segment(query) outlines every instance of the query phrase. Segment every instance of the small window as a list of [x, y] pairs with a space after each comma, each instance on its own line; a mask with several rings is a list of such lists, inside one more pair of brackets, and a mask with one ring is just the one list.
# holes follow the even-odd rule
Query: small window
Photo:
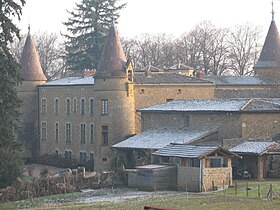
[[59, 156], [59, 152], [56, 148], [55, 152], [55, 156], [58, 157]]
[[77, 99], [75, 97], [73, 100], [73, 112], [76, 113], [77, 111]]
[[101, 111], [102, 115], [107, 115], [108, 113], [108, 100], [106, 99], [102, 99], [101, 102]]
[[55, 105], [54, 109], [56, 115], [57, 114], [59, 113], [59, 99], [57, 98], [55, 98], [55, 104], [54, 107]]
[[72, 151], [66, 150], [64, 154], [64, 157], [67, 159], [71, 159], [72, 157]]
[[42, 141], [46, 141], [47, 139], [47, 123], [46, 122], [42, 122], [41, 125], [41, 139]]
[[108, 126], [102, 126], [102, 135], [103, 145], [108, 145]]
[[66, 112], [69, 116], [70, 113], [71, 107], [70, 99], [68, 97], [66, 100]]
[[143, 94], [145, 93], [145, 90], [143, 89], [142, 88], [140, 93]]
[[94, 99], [91, 98], [90, 101], [90, 114], [93, 115], [94, 113]]
[[70, 123], [66, 123], [66, 142], [69, 143], [71, 142], [71, 124]]
[[81, 99], [81, 114], [84, 115], [85, 113], [85, 99], [83, 99], [85, 98]]
[[90, 126], [90, 143], [93, 144], [94, 144], [94, 126], [92, 123]]
[[46, 114], [47, 112], [47, 99], [46, 98], [42, 98], [41, 101], [41, 112], [42, 114]]
[[181, 94], [182, 90], [181, 92], [181, 89], [178, 89], [178, 94]]
[[90, 159], [91, 161], [94, 160], [94, 152], [91, 152], [90, 155]]
[[102, 161], [105, 162], [107, 161], [107, 158], [102, 158]]
[[81, 143], [86, 143], [86, 124], [81, 124], [80, 127], [81, 125], [80, 130]]
[[59, 138], [59, 123], [56, 122], [55, 125], [55, 141], [58, 142]]
[[191, 167], [200, 167], [200, 160], [197, 158], [193, 158], [189, 159], [189, 161], [188, 166]]

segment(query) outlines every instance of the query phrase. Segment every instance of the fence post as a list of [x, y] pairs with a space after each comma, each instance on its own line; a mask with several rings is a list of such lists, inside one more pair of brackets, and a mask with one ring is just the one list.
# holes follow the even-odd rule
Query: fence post
[[214, 181], [212, 181], [212, 190], [214, 193], [215, 188], [214, 190], [215, 185], [214, 187]]
[[235, 198], [237, 195], [237, 181], [235, 181]]
[[247, 192], [249, 192], [248, 185], [248, 181], [246, 181], [246, 190], [247, 198], [249, 193]]
[[258, 198], [260, 198], [260, 184], [258, 184]]

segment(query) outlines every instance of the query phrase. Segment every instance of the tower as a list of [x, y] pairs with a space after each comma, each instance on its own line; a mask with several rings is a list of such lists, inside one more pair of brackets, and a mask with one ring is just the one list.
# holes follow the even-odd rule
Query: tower
[[23, 78], [23, 82], [18, 89], [18, 94], [22, 101], [21, 112], [22, 114], [20, 119], [22, 127], [21, 126], [21, 131], [18, 136], [18, 140], [24, 144], [23, 150], [26, 157], [31, 157], [38, 147], [37, 143], [38, 133], [38, 97], [37, 86], [42, 84], [46, 82], [47, 80], [42, 70], [38, 54], [36, 50], [35, 45], [30, 34], [30, 27], [25, 43], [20, 61], [21, 69], [21, 74]]
[[105, 46], [100, 61], [95, 78], [94, 88], [95, 112], [94, 120], [95, 126], [95, 139], [94, 158], [95, 170], [101, 170], [110, 168], [113, 156], [113, 152], [111, 146], [123, 140], [129, 136], [135, 133], [135, 114], [134, 97], [131, 82], [131, 71], [129, 63], [126, 58], [124, 53], [116, 27], [112, 24], [109, 30]]
[[279, 83], [280, 75], [280, 38], [278, 30], [274, 19], [274, 15], [273, 2], [272, 3], [272, 19], [266, 38], [262, 49], [261, 54], [257, 62], [254, 67], [255, 73], [259, 76], [273, 83]]

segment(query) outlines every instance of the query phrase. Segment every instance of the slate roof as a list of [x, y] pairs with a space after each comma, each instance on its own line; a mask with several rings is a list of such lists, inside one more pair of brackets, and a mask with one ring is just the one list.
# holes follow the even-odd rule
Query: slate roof
[[134, 82], [137, 84], [212, 84], [212, 82], [206, 80], [202, 80], [194, 77], [190, 77], [182, 74], [176, 73], [153, 73], [149, 76], [144, 75], [146, 74], [141, 74], [137, 73], [139, 74], [134, 74]]
[[232, 86], [244, 86], [251, 85], [249, 86], [256, 85], [268, 85], [268, 83], [260, 78], [256, 76], [206, 76], [206, 78], [205, 79], [210, 81], [216, 84], [216, 85], [225, 86], [231, 85]]
[[47, 81], [47, 80], [44, 74], [40, 63], [39, 58], [35, 45], [31, 36], [30, 33], [28, 33], [22, 53], [20, 61], [21, 69], [21, 73], [25, 81]]
[[271, 68], [280, 67], [280, 38], [278, 30], [276, 24], [274, 20], [272, 20], [266, 37], [265, 42], [262, 49], [261, 54], [257, 62], [254, 67], [255, 68]]
[[153, 155], [170, 157], [174, 157], [193, 158], [199, 158], [211, 152], [216, 150], [219, 147], [207, 146], [198, 146], [182, 144], [170, 144], [160, 149], [153, 153], [152, 152]]
[[235, 153], [242, 154], [257, 154], [259, 155], [263, 153], [268, 152], [270, 148], [273, 149], [278, 149], [279, 152], [279, 148], [280, 148], [278, 143], [270, 141], [271, 142], [265, 141], [246, 141], [230, 149], [230, 151]]
[[270, 112], [280, 111], [279, 100], [275, 99], [276, 100], [264, 99], [244, 99], [188, 99], [175, 100], [162, 104], [152, 106], [144, 108], [137, 110], [140, 112], [157, 112], [157, 111], [161, 112], [166, 111], [171, 112], [169, 111], [176, 112], [242, 112], [265, 111]]
[[127, 60], [125, 55], [123, 49], [117, 30], [114, 24], [113, 23], [109, 29], [109, 31], [107, 37], [106, 43], [102, 54], [96, 74], [97, 77], [125, 77], [126, 75], [126, 71], [125, 67], [126, 63]]
[[194, 130], [190, 129], [168, 128], [154, 128], [156, 129], [151, 129], [143, 132], [114, 145], [113, 144], [113, 148], [124, 148], [129, 149], [133, 148], [138, 149], [158, 149], [163, 147], [171, 143], [182, 143], [186, 144], [200, 139], [213, 133], [217, 132], [217, 129], [209, 129], [211, 128], [206, 129]]
[[67, 86], [84, 85], [94, 85], [94, 80], [93, 76], [87, 76], [83, 77], [66, 77], [64, 78], [51, 81], [48, 82], [40, 86]]

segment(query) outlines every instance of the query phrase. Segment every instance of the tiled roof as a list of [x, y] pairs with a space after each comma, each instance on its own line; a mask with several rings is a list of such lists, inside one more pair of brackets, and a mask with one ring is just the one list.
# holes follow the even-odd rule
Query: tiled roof
[[206, 76], [206, 80], [212, 81], [213, 82], [217, 85], [232, 85], [232, 86], [236, 85], [240, 86], [240, 85], [244, 86], [249, 85], [267, 85], [268, 83], [264, 81], [260, 78], [256, 76]]
[[22, 75], [25, 81], [47, 81], [40, 64], [39, 57], [33, 41], [30, 34], [28, 34], [26, 39], [21, 58], [20, 60], [21, 70]]
[[201, 80], [197, 78], [193, 77], [190, 77], [182, 74], [174, 73], [153, 73], [149, 76], [144, 75], [146, 74], [134, 74], [134, 82], [137, 84], [183, 84], [187, 83], [192, 84], [212, 84], [212, 82], [205, 80]]
[[261, 154], [266, 152], [267, 151], [271, 150], [275, 151], [275, 149], [278, 149], [279, 152], [279, 144], [275, 142], [259, 141], [246, 141], [230, 149], [231, 153], [232, 152], [240, 154], [242, 153], [257, 154]]
[[200, 139], [204, 137], [214, 133], [218, 131], [215, 129], [203, 129], [197, 130], [189, 129], [155, 128], [156, 129], [151, 129], [143, 132], [114, 145], [113, 144], [113, 148], [121, 148], [154, 149], [158, 149], [163, 147], [171, 143], [182, 143], [186, 144]]
[[267, 68], [280, 67], [280, 38], [279, 34], [275, 21], [272, 21], [270, 25], [269, 30], [266, 37], [265, 42], [263, 46], [261, 54], [254, 68]]
[[279, 101], [275, 99], [276, 100], [264, 99], [266, 100], [260, 99], [183, 99], [179, 100], [174, 100], [166, 103], [148, 107], [137, 110], [141, 112], [150, 111], [162, 111], [189, 112], [236, 112], [269, 111], [280, 111]]
[[114, 24], [110, 27], [109, 31], [104, 49], [102, 54], [96, 74], [97, 77], [125, 77], [126, 75], [125, 65], [127, 60], [123, 50], [119, 36]]
[[166, 146], [156, 151], [157, 152], [151, 153], [154, 155], [160, 156], [175, 157], [194, 158], [199, 158], [210, 152], [214, 151], [219, 147], [207, 146], [198, 146], [182, 144], [170, 144]]
[[41, 86], [65, 86], [86, 85], [94, 85], [94, 80], [93, 76], [87, 76], [85, 77], [67, 77], [60, 79], [51, 81], [44, 84]]

